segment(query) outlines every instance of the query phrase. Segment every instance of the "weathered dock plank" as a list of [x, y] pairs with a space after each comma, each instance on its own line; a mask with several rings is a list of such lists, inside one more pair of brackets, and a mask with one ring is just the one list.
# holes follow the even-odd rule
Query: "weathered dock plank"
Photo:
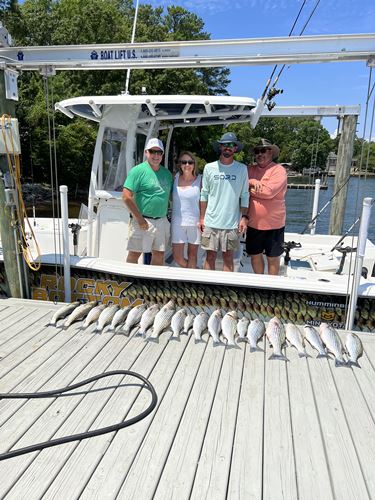
[[[191, 336], [182, 335], [179, 342], [169, 340], [170, 333], [163, 333], [158, 344], [145, 342], [140, 336], [127, 337], [105, 331], [101, 334], [93, 334], [94, 325], [83, 331], [77, 322], [66, 330], [45, 325], [60, 305], [6, 299], [0, 302], [0, 367], [0, 392], [28, 392], [55, 389], [106, 371], [129, 369], [148, 377], [158, 395], [158, 405], [147, 418], [126, 429], [89, 439], [66, 444], [0, 462], [0, 498], [32, 500], [42, 498], [177, 500], [198, 498], [215, 499], [308, 499], [375, 498], [375, 386], [375, 335], [360, 334], [366, 352], [359, 361], [360, 367], [336, 368], [333, 359], [316, 358], [317, 353], [308, 345], [308, 359], [299, 357], [295, 349], [289, 346], [284, 349], [289, 361], [269, 360], [272, 350], [265, 339], [261, 341], [264, 351], [252, 353], [244, 342], [236, 349], [212, 346], [212, 339], [205, 336], [205, 342], [196, 344]], [[0, 400], [0, 453], [50, 439], [107, 426], [135, 416], [149, 405], [150, 393], [131, 377], [110, 377], [74, 391], [74, 395], [38, 400]]]

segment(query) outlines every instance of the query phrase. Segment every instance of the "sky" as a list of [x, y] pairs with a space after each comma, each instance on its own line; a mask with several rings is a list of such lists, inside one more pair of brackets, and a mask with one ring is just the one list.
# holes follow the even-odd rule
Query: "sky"
[[[144, 0], [154, 6], [179, 5], [196, 14], [203, 19], [206, 31], [211, 34], [211, 39], [264, 38], [288, 35], [304, 0]], [[362, 109], [358, 124], [357, 135], [369, 139], [371, 121], [368, 117], [366, 130], [364, 130], [365, 107], [369, 82], [369, 70], [364, 61], [317, 64], [301, 64], [289, 66], [284, 69], [277, 86], [284, 91], [276, 99], [277, 105], [349, 105], [360, 104]], [[375, 33], [375, 0], [320, 0], [316, 9], [304, 32], [305, 35], [313, 35], [367, 33]], [[274, 66], [248, 67], [231, 67], [231, 83], [228, 89], [231, 95], [258, 98], [260, 97]], [[315, 6], [318, 0], [307, 0], [292, 34], [299, 35]], [[338, 123], [336, 118], [323, 119], [323, 124], [334, 137]], [[375, 136], [375, 124], [371, 135]], [[372, 79], [374, 83], [375, 75], [374, 68]]]

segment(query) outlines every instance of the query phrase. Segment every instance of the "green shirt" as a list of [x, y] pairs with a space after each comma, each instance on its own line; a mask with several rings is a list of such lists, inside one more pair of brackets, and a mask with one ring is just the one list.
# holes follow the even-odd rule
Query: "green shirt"
[[128, 189], [134, 193], [135, 202], [140, 212], [143, 216], [156, 217], [165, 217], [167, 214], [169, 199], [173, 184], [172, 174], [165, 167], [161, 165], [158, 171], [153, 170], [147, 161], [133, 167], [129, 172], [124, 184], [124, 187]]

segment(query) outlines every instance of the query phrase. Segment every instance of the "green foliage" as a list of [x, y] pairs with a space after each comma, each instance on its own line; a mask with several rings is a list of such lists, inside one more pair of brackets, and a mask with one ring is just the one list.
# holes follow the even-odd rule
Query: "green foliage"
[[[77, 183], [83, 188], [87, 188], [89, 177], [86, 173], [90, 168], [94, 144], [93, 138], [97, 127], [91, 123], [73, 122], [60, 113], [52, 114], [53, 103], [71, 97], [82, 95], [108, 95], [119, 94], [125, 87], [126, 71], [59, 72], [47, 82], [37, 73], [23, 73], [19, 79], [20, 100], [17, 109], [17, 115], [20, 122], [24, 175], [29, 176], [32, 169], [34, 181], [47, 181], [51, 176], [50, 158], [53, 153], [53, 143], [49, 138], [48, 128], [55, 135], [58, 160], [59, 181], [72, 187]], [[16, 45], [57, 45], [130, 42], [134, 16], [133, 0], [26, 0], [20, 6], [15, 1], [12, 10], [7, 4], [8, 26]], [[132, 70], [129, 90], [131, 94], [138, 94], [144, 86], [149, 94], [224, 94], [229, 81], [229, 69], [194, 69], [169, 70]], [[181, 7], [156, 8], [146, 4], [139, 7], [135, 41], [137, 42], [209, 39], [209, 33], [205, 32], [203, 20]], [[49, 111], [50, 122], [48, 118], [47, 107]], [[52, 131], [53, 120], [55, 127]]]

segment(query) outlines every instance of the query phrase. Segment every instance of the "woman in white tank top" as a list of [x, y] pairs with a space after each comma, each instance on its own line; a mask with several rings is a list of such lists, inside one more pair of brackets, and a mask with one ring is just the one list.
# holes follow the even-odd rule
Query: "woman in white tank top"
[[[172, 237], [172, 244], [174, 260], [180, 267], [197, 268], [197, 255], [200, 242], [199, 217], [200, 215], [199, 204], [201, 184], [201, 175], [197, 175], [197, 163], [194, 155], [188, 151], [184, 151], [180, 155], [177, 162], [178, 170], [174, 180], [173, 192], [171, 229]], [[188, 243], [187, 254], [187, 260], [185, 256], [185, 244]]]

